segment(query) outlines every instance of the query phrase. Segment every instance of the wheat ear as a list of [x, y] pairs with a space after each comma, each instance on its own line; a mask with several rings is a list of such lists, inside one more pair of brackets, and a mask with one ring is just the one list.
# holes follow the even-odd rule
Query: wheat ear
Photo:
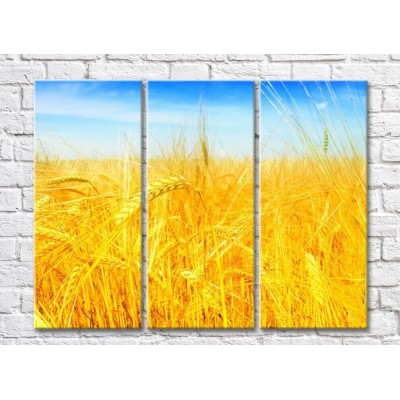
[[325, 128], [324, 137], [324, 143], [323, 148], [325, 155], [327, 154], [329, 142], [329, 132], [328, 128]]
[[148, 202], [149, 202], [160, 196], [172, 191], [183, 189], [189, 186], [188, 182], [184, 178], [178, 177], [167, 177], [169, 178], [164, 178], [148, 186]]
[[54, 185], [69, 182], [79, 182], [90, 183], [92, 182], [88, 179], [80, 176], [63, 176], [65, 177], [56, 178], [48, 180], [46, 182], [47, 185]]
[[98, 191], [90, 180], [81, 176], [77, 176], [73, 175], [71, 176], [66, 176], [58, 178], [51, 179], [46, 181], [46, 184], [50, 186], [70, 182], [75, 182], [88, 183], [98, 194]]
[[36, 227], [35, 231], [35, 235], [38, 236], [48, 239], [55, 242], [61, 242], [65, 243], [70, 244], [73, 239], [71, 236], [65, 233], [52, 229], [48, 228]]
[[[184, 178], [174, 177], [167, 177], [169, 178], [164, 178], [148, 186], [148, 202], [149, 202], [160, 196], [172, 191], [185, 188], [189, 186], [189, 185]], [[141, 198], [140, 193], [133, 196], [117, 215], [115, 217], [115, 221], [117, 225], [119, 225], [128, 220], [135, 212], [139, 210], [141, 202]]]
[[309, 275], [311, 287], [312, 294], [315, 300], [319, 305], [323, 305], [326, 298], [326, 286], [323, 280], [321, 273], [321, 268], [320, 266], [312, 254], [305, 252], [305, 265]]

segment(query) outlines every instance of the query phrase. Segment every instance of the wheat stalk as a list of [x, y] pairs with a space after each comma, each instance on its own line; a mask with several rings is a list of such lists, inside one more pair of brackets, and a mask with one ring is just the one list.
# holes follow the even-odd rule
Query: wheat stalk
[[51, 190], [57, 191], [61, 191], [63, 190], [78, 194], [82, 196], [86, 196], [88, 195], [84, 192], [80, 190], [73, 188], [67, 187], [65, 187], [60, 188], [56, 188]]
[[56, 178], [48, 180], [45, 183], [48, 185], [55, 185], [70, 182], [77, 182], [90, 183], [91, 185], [91, 181], [89, 179], [79, 176], [63, 176], [65, 177]]
[[183, 277], [190, 282], [197, 282], [199, 281], [199, 277], [191, 271], [187, 270], [184, 270], [180, 273], [182, 277]]
[[67, 234], [53, 229], [37, 226], [35, 230], [35, 235], [41, 237], [57, 242], [61, 242], [65, 243], [70, 244], [73, 239], [70, 235]]
[[[117, 268], [126, 270], [127, 269], [133, 268], [133, 265], [129, 264], [127, 260], [123, 260], [117, 257], [110, 255], [102, 258], [99, 264], [99, 266], [103, 267], [112, 268]], [[83, 257], [79, 257], [77, 258], [85, 264], [90, 265], [94, 263], [93, 262]]]
[[162, 261], [167, 254], [173, 249], [177, 247], [179, 245], [175, 242], [177, 241], [167, 241], [166, 243], [157, 254], [157, 262], [158, 262]]
[[156, 198], [169, 192], [185, 188], [189, 186], [188, 182], [184, 178], [180, 177], [167, 177], [169, 178], [164, 178], [148, 186], [148, 202], [150, 202]]
[[[156, 198], [169, 192], [180, 189], [184, 189], [190, 185], [183, 178], [177, 177], [167, 177], [169, 178], [164, 178], [148, 186], [148, 202], [150, 202]], [[115, 221], [117, 225], [119, 225], [128, 220], [135, 212], [139, 210], [141, 203], [141, 197], [139, 192], [132, 197], [122, 209], [115, 217]]]
[[37, 200], [36, 200], [35, 204], [35, 208], [38, 209], [42, 208], [47, 203], [52, 199], [52, 196], [46, 195], [43, 196], [43, 197]]
[[328, 128], [325, 128], [324, 137], [324, 143], [323, 148], [325, 155], [327, 154], [329, 142], [329, 132]]
[[63, 308], [69, 304], [72, 299], [74, 295], [77, 295], [81, 284], [80, 280], [80, 276], [82, 272], [87, 266], [86, 264], [82, 265], [76, 265], [73, 267], [71, 272], [68, 276], [64, 282], [63, 286], [66, 286], [64, 294], [63, 303], [62, 308], [61, 306], [60, 315]]
[[45, 184], [50, 186], [71, 182], [76, 182], [87, 183], [94, 189], [97, 194], [98, 192], [96, 188], [90, 180], [81, 176], [72, 175], [70, 176], [66, 176], [58, 178], [51, 179], [46, 181]]
[[319, 305], [323, 305], [326, 297], [326, 286], [324, 283], [321, 272], [321, 268], [320, 266], [312, 254], [305, 252], [305, 265], [309, 275], [311, 284], [311, 290], [314, 298]]
[[130, 218], [135, 212], [139, 210], [141, 203], [141, 199], [140, 192], [132, 197], [115, 217], [114, 219], [117, 226], [121, 225], [124, 222], [130, 219]]

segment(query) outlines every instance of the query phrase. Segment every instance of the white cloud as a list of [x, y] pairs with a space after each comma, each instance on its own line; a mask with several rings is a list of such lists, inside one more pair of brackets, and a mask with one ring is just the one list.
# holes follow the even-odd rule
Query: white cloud
[[322, 110], [320, 109], [324, 109], [328, 107], [328, 102], [326, 101], [324, 101], [320, 103], [316, 103], [316, 105], [317, 109]]
[[80, 118], [103, 119], [124, 122], [140, 122], [140, 105], [138, 101], [137, 105], [119, 101], [116, 96], [111, 96], [105, 101], [101, 99], [85, 98], [79, 97], [79, 92], [77, 88], [72, 86], [68, 92], [48, 92], [36, 98], [36, 102], [35, 107], [36, 113], [43, 115], [64, 116]]

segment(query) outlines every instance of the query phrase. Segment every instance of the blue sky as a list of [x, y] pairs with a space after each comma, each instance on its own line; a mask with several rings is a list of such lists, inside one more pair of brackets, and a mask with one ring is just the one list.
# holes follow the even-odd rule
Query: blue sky
[[239, 158], [253, 156], [253, 82], [247, 81], [149, 81], [149, 106], [148, 121], [149, 125], [148, 144], [148, 153], [149, 157], [155, 156], [171, 142], [171, 138], [182, 132], [189, 144], [193, 144], [198, 138], [198, 120], [199, 112], [202, 105], [207, 117], [207, 131], [212, 152], [215, 156], [226, 157], [235, 157]]
[[[127, 136], [138, 154], [140, 139], [140, 81], [37, 81], [35, 85], [35, 129], [37, 149], [45, 148], [47, 153], [67, 158], [123, 156]], [[327, 126], [330, 133], [329, 152], [333, 153], [335, 145], [348, 147], [348, 135], [360, 151], [366, 153], [366, 107], [367, 85], [362, 81], [301, 82], [297, 81], [264, 81], [261, 86], [261, 148], [264, 157], [269, 157], [303, 152], [304, 147], [298, 135], [300, 125], [312, 139], [317, 148], [322, 148], [324, 131]], [[157, 155], [161, 149], [169, 143], [172, 136], [182, 132], [191, 144], [197, 139], [199, 110], [202, 105], [207, 116], [208, 134], [214, 156], [250, 157], [253, 152], [253, 82], [247, 81], [149, 81], [149, 115], [148, 153], [150, 157]]]
[[366, 145], [367, 125], [366, 121], [367, 91], [367, 81], [266, 81], [261, 83], [261, 149], [263, 157], [278, 157], [282, 155], [289, 155], [302, 154], [306, 148], [300, 138], [299, 132], [304, 129], [317, 149], [323, 149], [324, 131], [327, 126], [330, 136], [330, 140], [328, 152], [334, 155], [340, 149], [350, 149], [350, 140], [361, 154], [366, 154]]
[[56, 155], [67, 158], [123, 156], [126, 143], [126, 137], [129, 136], [131, 145], [135, 148], [135, 152], [140, 154], [140, 93], [141, 83], [137, 81], [36, 81], [35, 86], [35, 132], [36, 148], [39, 152], [43, 145], [48, 155]]

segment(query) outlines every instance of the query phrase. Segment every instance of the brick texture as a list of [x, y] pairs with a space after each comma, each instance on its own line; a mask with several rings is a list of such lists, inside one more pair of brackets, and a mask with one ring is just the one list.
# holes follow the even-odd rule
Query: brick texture
[[[12, 343], [23, 344], [156, 344], [400, 344], [400, 329], [398, 316], [400, 309], [400, 127], [400, 55], [365, 54], [361, 55], [331, 54], [318, 55], [292, 54], [184, 54], [45, 55], [24, 54], [16, 57], [0, 56], [0, 344]], [[34, 254], [33, 231], [33, 136], [34, 80], [53, 79], [352, 79], [369, 81], [369, 197], [369, 240], [368, 244], [369, 274], [368, 309], [369, 324], [367, 329], [355, 330], [267, 331], [263, 330], [214, 332], [210, 331], [177, 331], [155, 332], [145, 329], [141, 331], [34, 331], [33, 326], [33, 262]]]

